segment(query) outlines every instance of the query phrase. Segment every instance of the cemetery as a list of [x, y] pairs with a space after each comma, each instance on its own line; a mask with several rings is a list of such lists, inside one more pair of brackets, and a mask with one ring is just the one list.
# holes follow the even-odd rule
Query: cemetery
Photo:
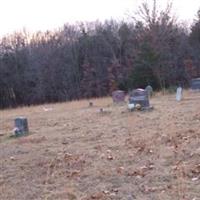
[[[118, 91], [110, 97], [87, 100], [75, 101], [58, 104], [51, 104], [4, 110], [0, 110], [0, 172], [0, 199], [5, 200], [9, 199], [13, 200], [17, 196], [19, 200], [36, 199], [46, 199], [50, 200], [61, 199], [77, 200], [108, 199], [171, 199], [175, 200], [186, 199], [199, 199], [200, 183], [200, 142], [199, 137], [200, 107], [199, 101], [200, 93], [185, 90], [182, 97], [182, 88], [177, 88], [177, 94], [164, 94], [157, 92], [152, 96], [146, 90], [138, 89], [131, 91], [127, 97], [122, 91]], [[152, 105], [154, 109], [150, 112], [142, 112], [142, 108], [149, 109]], [[134, 105], [133, 113], [129, 111], [127, 104]], [[117, 101], [127, 103], [114, 105]], [[16, 137], [10, 137], [13, 130]], [[134, 109], [139, 105], [140, 109]]]
[[124, 1], [49, 1], [2, 1], [0, 40], [0, 200], [200, 200], [200, 45], [200, 5], [198, 1], [185, 1], [175, 0], [165, 1], [151, 0], [134, 1], [130, 0]]

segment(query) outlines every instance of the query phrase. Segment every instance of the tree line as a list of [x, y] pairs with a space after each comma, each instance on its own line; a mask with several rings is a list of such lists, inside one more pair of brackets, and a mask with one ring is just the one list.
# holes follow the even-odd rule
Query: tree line
[[189, 30], [177, 22], [170, 12], [171, 8], [169, 4], [165, 10], [158, 11], [156, 7], [156, 1], [154, 0], [153, 8], [150, 10], [148, 5], [144, 3], [140, 6], [139, 13], [131, 22], [109, 20], [104, 22], [82, 23], [75, 25], [66, 24], [58, 30], [54, 31], [38, 32], [34, 34], [30, 34], [25, 31], [20, 32], [4, 37], [0, 39], [0, 108], [13, 107], [23, 105], [30, 105], [54, 102], [68, 101], [82, 98], [99, 97], [109, 95], [113, 90], [120, 89], [127, 91], [132, 88], [143, 87], [150, 83], [156, 89], [161, 89], [177, 85], [182, 84], [187, 86], [191, 78], [200, 76], [200, 9]]

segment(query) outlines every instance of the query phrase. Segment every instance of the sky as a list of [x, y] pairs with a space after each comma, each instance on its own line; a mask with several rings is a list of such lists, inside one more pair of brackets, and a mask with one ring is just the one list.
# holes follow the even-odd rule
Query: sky
[[[119, 20], [122, 19], [126, 20], [130, 19], [130, 13], [134, 13], [143, 0], [0, 0], [0, 36], [3, 36], [7, 34], [10, 34], [15, 31], [20, 31], [24, 28], [30, 32], [35, 32], [39, 30], [44, 31], [48, 29], [52, 30], [60, 27], [66, 23], [71, 23], [71, 24], [82, 21], [93, 21], [98, 20], [103, 21], [106, 19], [115, 19]], [[191, 23], [195, 17], [197, 11], [200, 7], [200, 0], [173, 0], [173, 13], [177, 16], [180, 21], [185, 21]], [[164, 6], [168, 0], [158, 0], [159, 6], [164, 8]], [[152, 0], [148, 0], [149, 3]]]

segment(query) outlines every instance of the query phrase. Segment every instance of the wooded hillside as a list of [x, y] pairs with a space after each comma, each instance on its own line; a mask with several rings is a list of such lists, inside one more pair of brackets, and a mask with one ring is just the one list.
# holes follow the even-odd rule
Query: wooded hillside
[[133, 17], [132, 22], [119, 22], [111, 20], [103, 23], [99, 22], [71, 25], [66, 24], [60, 29], [56, 31], [38, 32], [34, 34], [29, 34], [25, 31], [1, 38], [0, 43], [0, 108], [11, 107], [22, 105], [40, 104], [40, 103], [65, 101], [82, 98], [97, 97], [108, 95], [115, 89], [120, 89], [127, 90], [138, 87], [144, 87], [149, 83], [156, 89], [160, 89], [181, 84], [188, 85], [189, 81], [192, 77], [198, 77], [200, 73], [200, 9], [190, 30], [179, 24], [171, 15], [170, 5], [163, 11], [157, 11], [156, 6], [156, 1], [154, 1], [154, 5], [151, 11], [147, 4], [142, 4], [139, 10], [139, 14]]

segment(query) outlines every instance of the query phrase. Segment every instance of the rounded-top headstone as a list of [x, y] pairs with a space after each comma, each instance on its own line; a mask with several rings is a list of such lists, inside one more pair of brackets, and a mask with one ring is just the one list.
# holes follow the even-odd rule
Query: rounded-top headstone
[[145, 89], [147, 92], [149, 97], [151, 97], [153, 94], [153, 90], [152, 86], [148, 85], [147, 85]]

